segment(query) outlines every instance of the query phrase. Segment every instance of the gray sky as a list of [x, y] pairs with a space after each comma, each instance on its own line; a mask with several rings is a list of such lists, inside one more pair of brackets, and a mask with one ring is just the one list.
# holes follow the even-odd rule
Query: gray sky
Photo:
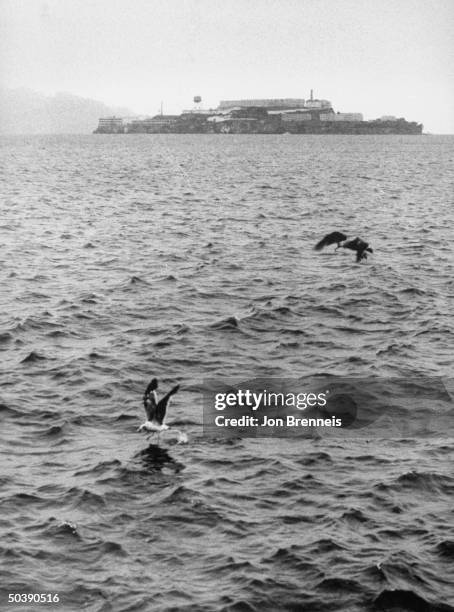
[[268, 97], [308, 97], [312, 87], [316, 96], [332, 101], [335, 111], [362, 112], [366, 119], [391, 114], [423, 122], [427, 132], [454, 133], [454, 0], [0, 0], [0, 83], [7, 87], [26, 87], [48, 94], [64, 91], [99, 100], [111, 105], [127, 106], [136, 112], [154, 114], [164, 100], [164, 112], [179, 112], [184, 108], [191, 108], [193, 95], [201, 95], [206, 108], [217, 106], [220, 99]]

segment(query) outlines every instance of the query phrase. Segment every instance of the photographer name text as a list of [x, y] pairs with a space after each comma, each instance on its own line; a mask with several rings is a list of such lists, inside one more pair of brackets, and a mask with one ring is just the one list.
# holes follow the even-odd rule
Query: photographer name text
[[248, 415], [244, 415], [238, 418], [226, 417], [223, 415], [217, 415], [214, 420], [216, 426], [221, 427], [237, 427], [241, 428], [246, 427], [342, 427], [342, 420], [334, 416], [330, 418], [302, 418], [288, 415], [284, 418], [279, 417], [273, 418], [264, 415], [261, 419]]

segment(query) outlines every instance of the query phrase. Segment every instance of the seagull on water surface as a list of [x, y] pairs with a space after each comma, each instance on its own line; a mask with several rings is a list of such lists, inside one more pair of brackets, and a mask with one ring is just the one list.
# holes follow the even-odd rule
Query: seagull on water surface
[[139, 428], [139, 432], [145, 430], [151, 432], [157, 432], [159, 433], [170, 428], [164, 423], [167, 407], [170, 399], [179, 389], [179, 385], [177, 385], [166, 394], [162, 399], [158, 401], [156, 390], [158, 387], [158, 380], [154, 377], [147, 387], [144, 393], [143, 400], [144, 407], [147, 419]]
[[[146, 421], [139, 426], [138, 431], [146, 431], [152, 433], [158, 433], [158, 439], [160, 433], [171, 428], [164, 422], [169, 401], [172, 396], [177, 393], [179, 389], [179, 384], [174, 387], [163, 397], [158, 401], [157, 395], [156, 391], [158, 387], [158, 380], [154, 377], [146, 388], [143, 398], [143, 402], [146, 415]], [[187, 437], [178, 430], [174, 430], [178, 435], [180, 443], [187, 441]]]

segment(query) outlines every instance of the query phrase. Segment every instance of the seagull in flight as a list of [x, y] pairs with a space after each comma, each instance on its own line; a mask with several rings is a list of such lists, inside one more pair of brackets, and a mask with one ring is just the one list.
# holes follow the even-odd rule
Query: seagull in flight
[[158, 380], [154, 377], [145, 390], [143, 398], [143, 402], [146, 415], [146, 421], [139, 427], [138, 431], [156, 432], [159, 434], [163, 431], [170, 429], [164, 422], [169, 401], [172, 396], [177, 393], [179, 389], [179, 385], [177, 385], [170, 390], [167, 394], [158, 401], [156, 390], [158, 387]]
[[322, 250], [325, 247], [337, 243], [336, 251], [339, 248], [344, 248], [356, 251], [356, 262], [360, 263], [362, 259], [367, 260], [367, 252], [373, 253], [373, 250], [368, 243], [358, 237], [351, 240], [347, 240], [347, 236], [343, 233], [338, 231], [334, 231], [325, 236], [315, 245], [314, 249], [318, 251]]

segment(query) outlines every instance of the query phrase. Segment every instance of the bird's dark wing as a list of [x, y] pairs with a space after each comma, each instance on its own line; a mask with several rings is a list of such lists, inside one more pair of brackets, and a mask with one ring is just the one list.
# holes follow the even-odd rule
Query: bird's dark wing
[[340, 243], [341, 241], [346, 240], [347, 236], [341, 232], [336, 231], [326, 235], [326, 236], [315, 245], [314, 249], [318, 251], [323, 249], [323, 248], [332, 244]]
[[147, 419], [151, 421], [156, 415], [156, 411], [158, 403], [155, 391], [158, 386], [158, 382], [155, 377], [148, 385], [144, 393], [143, 400], [145, 410]]
[[156, 390], [158, 387], [158, 380], [155, 378], [154, 377], [148, 385], [145, 391], [144, 396], [146, 396], [152, 391]]
[[178, 392], [179, 388], [179, 385], [177, 385], [173, 388], [158, 402], [155, 413], [155, 418], [158, 423], [162, 424], [164, 420], [169, 400], [174, 394]]

